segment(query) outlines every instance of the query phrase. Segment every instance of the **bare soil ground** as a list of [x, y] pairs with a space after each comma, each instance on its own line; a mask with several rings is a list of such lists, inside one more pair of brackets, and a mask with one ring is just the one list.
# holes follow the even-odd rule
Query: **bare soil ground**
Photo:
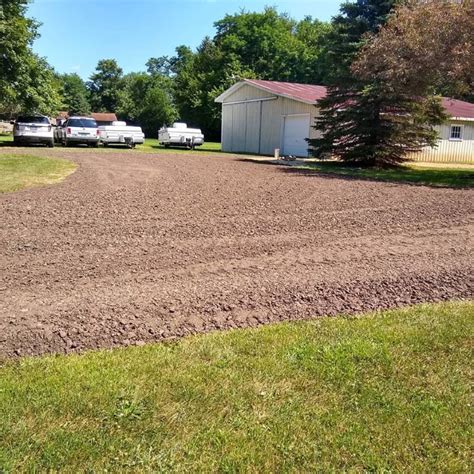
[[445, 189], [306, 175], [275, 166], [244, 162], [237, 157], [217, 155], [151, 155], [130, 151], [36, 150], [35, 154], [67, 157], [78, 163], [80, 168], [63, 183], [0, 196], [0, 356], [5, 357], [76, 351], [143, 343], [204, 331], [392, 307], [415, 303], [473, 296], [472, 245], [474, 190], [465, 189]]

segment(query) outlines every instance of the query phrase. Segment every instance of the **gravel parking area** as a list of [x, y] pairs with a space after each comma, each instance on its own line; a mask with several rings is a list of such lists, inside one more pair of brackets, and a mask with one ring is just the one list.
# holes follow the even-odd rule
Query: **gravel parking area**
[[385, 308], [428, 301], [473, 297], [472, 243], [474, 191], [467, 189], [445, 189], [327, 177], [307, 176], [282, 167], [241, 161], [238, 157], [221, 155], [157, 155], [127, 151], [48, 150], [36, 149], [26, 153], [66, 157], [80, 164], [78, 170], [61, 184], [0, 195], [0, 356], [7, 357], [76, 351], [144, 343], [206, 331]]

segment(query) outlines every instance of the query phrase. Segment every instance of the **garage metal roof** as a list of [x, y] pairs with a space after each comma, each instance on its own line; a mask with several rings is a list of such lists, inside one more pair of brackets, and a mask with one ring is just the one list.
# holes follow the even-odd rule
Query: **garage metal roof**
[[[273, 94], [309, 104], [314, 104], [319, 100], [325, 97], [327, 93], [327, 88], [319, 85], [303, 84], [284, 82], [250, 79], [244, 79], [227, 90], [216, 99], [216, 102], [224, 102], [225, 98], [246, 84], [250, 84], [262, 90], [269, 92]], [[454, 119], [461, 119], [474, 120], [474, 104], [456, 99], [443, 98], [442, 103], [447, 113]]]
[[281, 82], [261, 80], [253, 80], [245, 80], [246, 83], [254, 85], [261, 89], [271, 92], [277, 95], [312, 104], [325, 97], [327, 93], [326, 87], [318, 85], [301, 84], [295, 83]]

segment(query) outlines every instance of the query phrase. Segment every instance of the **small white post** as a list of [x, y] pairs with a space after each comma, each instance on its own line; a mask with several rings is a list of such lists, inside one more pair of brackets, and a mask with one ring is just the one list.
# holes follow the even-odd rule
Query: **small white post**
[[278, 148], [277, 147], [274, 151], [274, 158], [277, 160], [281, 159], [280, 158], [280, 149]]

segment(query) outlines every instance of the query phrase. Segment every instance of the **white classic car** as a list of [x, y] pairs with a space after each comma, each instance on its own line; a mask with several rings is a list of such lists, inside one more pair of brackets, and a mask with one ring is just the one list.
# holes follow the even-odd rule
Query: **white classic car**
[[165, 126], [160, 129], [158, 133], [158, 142], [166, 147], [173, 146], [181, 146], [193, 149], [197, 146], [201, 146], [204, 142], [204, 136], [200, 129], [192, 128], [188, 128], [186, 123], [181, 123], [175, 122], [172, 127], [167, 127]]
[[144, 144], [144, 134], [142, 131], [141, 127], [127, 125], [126, 122], [120, 121], [115, 121], [110, 125], [98, 126], [100, 141], [105, 147], [112, 144], [122, 144], [132, 148], [137, 144]]

